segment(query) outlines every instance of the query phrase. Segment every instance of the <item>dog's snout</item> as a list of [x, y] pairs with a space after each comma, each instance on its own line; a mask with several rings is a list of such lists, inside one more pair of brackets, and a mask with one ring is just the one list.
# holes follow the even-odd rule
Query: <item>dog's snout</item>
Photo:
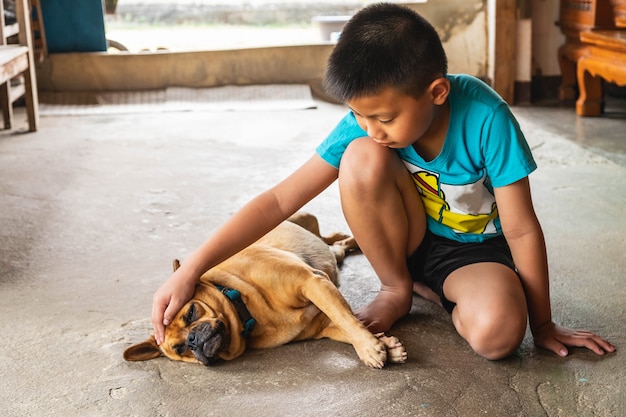
[[202, 322], [195, 326], [188, 334], [185, 344], [188, 349], [193, 353], [196, 358], [205, 365], [210, 365], [219, 358], [219, 354], [223, 348], [227, 343], [227, 339], [225, 336], [225, 326], [223, 322], [218, 321], [212, 324], [208, 322]]
[[202, 349], [207, 342], [207, 341], [225, 332], [224, 324], [220, 321], [213, 324], [206, 322], [200, 323], [191, 330], [188, 335], [185, 343], [188, 348], [193, 351], [194, 350]]
[[193, 331], [188, 335], [186, 342], [187, 347], [191, 350], [196, 350], [199, 346], [199, 338], [197, 332]]

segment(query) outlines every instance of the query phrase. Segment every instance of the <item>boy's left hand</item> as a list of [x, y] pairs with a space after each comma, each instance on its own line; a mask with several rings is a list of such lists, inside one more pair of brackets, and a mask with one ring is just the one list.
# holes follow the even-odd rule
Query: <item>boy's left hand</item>
[[568, 355], [568, 350], [566, 346], [585, 347], [599, 355], [616, 351], [615, 348], [610, 342], [591, 332], [575, 330], [570, 329], [559, 326], [552, 322], [548, 322], [542, 326], [533, 330], [534, 341], [535, 345], [552, 351], [558, 355], [563, 357]]

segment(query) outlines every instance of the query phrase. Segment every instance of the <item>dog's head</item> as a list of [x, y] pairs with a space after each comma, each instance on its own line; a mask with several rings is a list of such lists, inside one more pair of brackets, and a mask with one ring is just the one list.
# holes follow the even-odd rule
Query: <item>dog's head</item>
[[216, 287], [211, 284], [201, 282], [197, 285], [193, 298], [183, 306], [174, 319], [165, 329], [165, 337], [162, 345], [157, 345], [153, 335], [144, 342], [134, 345], [125, 350], [124, 359], [131, 361], [143, 361], [165, 356], [172, 360], [188, 362], [199, 362], [207, 366], [212, 364], [220, 358], [229, 360], [241, 355], [245, 349], [245, 339], [240, 335], [242, 328], [236, 311], [228, 300]]

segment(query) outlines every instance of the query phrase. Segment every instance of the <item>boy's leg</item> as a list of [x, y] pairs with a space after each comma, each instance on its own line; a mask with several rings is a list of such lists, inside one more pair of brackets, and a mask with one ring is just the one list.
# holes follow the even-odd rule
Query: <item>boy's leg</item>
[[527, 309], [525, 295], [520, 279], [514, 271], [505, 265], [493, 262], [484, 262], [467, 265], [458, 269], [449, 275], [444, 284], [443, 289], [445, 297], [456, 304], [452, 312], [452, 320], [458, 332], [471, 346], [480, 355], [488, 359], [495, 360], [503, 358], [513, 353], [520, 344], [525, 334], [527, 322]]
[[413, 253], [422, 241], [426, 227], [425, 213], [420, 196], [410, 175], [399, 158], [393, 150], [380, 146], [370, 139], [364, 138], [353, 141], [348, 147], [342, 158], [339, 173], [339, 185], [342, 207], [346, 220], [360, 248], [367, 258], [381, 282], [381, 291], [369, 305], [356, 312], [357, 317], [374, 333], [386, 331], [390, 329], [394, 322], [409, 312], [412, 298], [412, 282], [406, 262], [407, 256]]

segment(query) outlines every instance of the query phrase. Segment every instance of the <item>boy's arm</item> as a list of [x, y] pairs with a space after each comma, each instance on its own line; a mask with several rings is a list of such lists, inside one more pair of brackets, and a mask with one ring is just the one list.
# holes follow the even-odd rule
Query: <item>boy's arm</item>
[[175, 316], [180, 309], [192, 296], [200, 276], [209, 269], [238, 252], [260, 238], [307, 203], [334, 182], [338, 174], [338, 170], [327, 163], [320, 157], [316, 153], [291, 175], [275, 186], [257, 196], [239, 210], [183, 262], [180, 267], [153, 295], [152, 320], [156, 339], [159, 344], [164, 340], [164, 328]]
[[514, 261], [523, 285], [527, 301], [530, 327], [537, 345], [550, 350], [564, 357], [568, 352], [566, 346], [584, 346], [598, 354], [615, 351], [613, 346], [609, 342], [590, 332], [570, 330], [556, 325], [552, 322], [549, 287], [548, 267], [545, 243], [541, 227], [535, 214], [532, 202], [528, 178], [526, 177], [508, 186], [497, 188], [494, 191], [503, 232], [511, 250]]

